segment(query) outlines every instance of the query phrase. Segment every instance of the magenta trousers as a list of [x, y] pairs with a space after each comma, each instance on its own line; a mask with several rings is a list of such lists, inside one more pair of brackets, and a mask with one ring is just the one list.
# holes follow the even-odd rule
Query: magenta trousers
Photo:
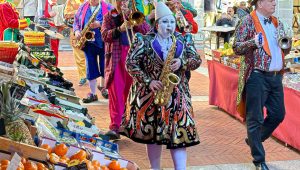
[[110, 115], [111, 121], [109, 126], [110, 130], [118, 131], [119, 128], [121, 123], [125, 105], [129, 91], [130, 87], [132, 83], [132, 79], [130, 75], [127, 72], [125, 68], [125, 64], [126, 58], [129, 48], [129, 46], [122, 46], [122, 50], [121, 57], [119, 62], [116, 66], [114, 73], [113, 81], [112, 82], [108, 88], [109, 96], [109, 105]]

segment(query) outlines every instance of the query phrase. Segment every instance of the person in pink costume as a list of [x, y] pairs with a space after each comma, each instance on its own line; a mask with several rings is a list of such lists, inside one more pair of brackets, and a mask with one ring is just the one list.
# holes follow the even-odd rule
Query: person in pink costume
[[[111, 122], [109, 128], [111, 130], [106, 133], [111, 139], [115, 139], [119, 138], [118, 130], [120, 126], [124, 109], [125, 104], [130, 87], [132, 83], [132, 78], [128, 74], [125, 68], [125, 62], [128, 51], [131, 43], [126, 33], [126, 27], [131, 28], [130, 22], [124, 21], [124, 16], [127, 21], [130, 11], [128, 7], [128, 0], [115, 0], [114, 4], [115, 8], [104, 16], [103, 23], [101, 30], [103, 40], [105, 43], [105, 59], [105, 85], [108, 90], [109, 94], [109, 106]], [[133, 32], [139, 32], [143, 34], [147, 33], [150, 29], [150, 26], [144, 21], [143, 23], [137, 26], [133, 26]], [[130, 34], [129, 35], [132, 40], [132, 35]], [[131, 29], [127, 32], [131, 33]]]

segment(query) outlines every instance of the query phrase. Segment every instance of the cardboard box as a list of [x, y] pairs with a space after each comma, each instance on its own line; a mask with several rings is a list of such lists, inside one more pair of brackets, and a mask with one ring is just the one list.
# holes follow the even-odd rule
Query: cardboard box
[[[107, 167], [112, 160], [116, 160], [120, 163], [121, 167], [122, 168], [126, 168], [129, 170], [135, 170], [139, 169], [137, 165], [136, 164], [132, 162], [122, 158], [116, 159], [112, 159], [105, 154], [101, 152], [97, 151], [91, 151], [91, 160], [97, 160], [99, 161], [101, 165], [106, 165]], [[49, 146], [53, 148], [56, 144], [56, 141], [51, 139], [46, 138], [42, 138], [40, 145], [44, 144], [48, 144]], [[70, 146], [66, 155], [67, 157], [71, 157], [73, 155], [79, 150], [81, 149], [81, 148], [74, 146]], [[62, 170], [66, 168], [66, 165], [60, 164], [56, 164], [58, 165], [53, 165], [55, 166], [55, 170]]]
[[[106, 165], [107, 167], [112, 160], [105, 156], [105, 154], [97, 151], [92, 151], [93, 158], [92, 159], [92, 160], [96, 160], [100, 162], [101, 165]], [[129, 170], [137, 170], [140, 168], [135, 163], [122, 158], [116, 160], [120, 163], [122, 169], [123, 168], [127, 168]]]

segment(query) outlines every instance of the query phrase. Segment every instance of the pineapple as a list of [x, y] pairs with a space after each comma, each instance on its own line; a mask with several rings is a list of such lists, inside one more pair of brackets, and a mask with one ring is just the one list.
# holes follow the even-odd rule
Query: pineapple
[[8, 138], [14, 141], [20, 142], [32, 145], [34, 145], [34, 143], [29, 130], [25, 123], [24, 122], [20, 117], [23, 113], [24, 109], [21, 109], [21, 105], [19, 101], [13, 97], [16, 91], [15, 89], [11, 94], [10, 90], [12, 86], [12, 85], [11, 81], [7, 83], [3, 83], [0, 88], [2, 95], [0, 99], [0, 106], [1, 104], [0, 111], [0, 118], [3, 118], [4, 120], [6, 134]]

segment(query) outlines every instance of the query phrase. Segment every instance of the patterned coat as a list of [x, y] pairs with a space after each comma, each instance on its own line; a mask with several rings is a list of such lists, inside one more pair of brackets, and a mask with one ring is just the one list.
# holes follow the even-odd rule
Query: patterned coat
[[[117, 64], [119, 63], [121, 55], [121, 37], [120, 33], [117, 28], [121, 26], [123, 22], [123, 17], [120, 17], [120, 16], [121, 15], [115, 15], [116, 11], [114, 8], [113, 10], [106, 14], [104, 17], [101, 31], [103, 40], [105, 43], [105, 86], [107, 89], [113, 80], [114, 71]], [[144, 34], [145, 34], [150, 30], [150, 26], [144, 20], [144, 23], [138, 26], [134, 26], [134, 32], [138, 32]], [[120, 18], [120, 20], [116, 20], [119, 16]]]
[[[237, 108], [242, 118], [245, 118], [245, 104], [244, 87], [253, 69], [257, 69], [265, 71], [268, 71], [270, 66], [271, 61], [271, 57], [270, 52], [267, 46], [267, 42], [262, 48], [257, 48], [254, 38], [258, 31], [256, 31], [255, 23], [254, 18], [256, 18], [256, 11], [252, 11], [250, 15], [245, 16], [237, 27], [235, 33], [235, 40], [233, 44], [233, 49], [236, 55], [242, 55], [239, 77], [238, 91], [237, 100]], [[282, 27], [282, 23], [278, 22], [277, 18], [272, 16], [272, 21], [275, 27]], [[289, 53], [289, 50], [283, 52], [284, 54]], [[264, 42], [266, 42], [266, 36], [263, 37], [265, 38]], [[260, 21], [255, 21], [258, 22]]]
[[129, 73], [133, 78], [133, 84], [129, 93], [125, 111], [120, 129], [120, 133], [128, 137], [137, 142], [150, 144], [154, 143], [167, 145], [167, 149], [171, 149], [196, 145], [196, 144], [200, 143], [193, 118], [193, 112], [189, 87], [187, 78], [185, 76], [185, 71], [197, 69], [201, 65], [201, 60], [195, 48], [190, 34], [188, 34], [184, 37], [178, 33], [174, 34], [177, 40], [176, 43], [176, 51], [175, 58], [180, 58], [186, 65], [175, 72], [181, 79], [179, 84], [174, 89], [169, 103], [165, 106], [159, 106], [154, 104], [154, 94], [149, 87], [149, 83], [152, 80], [158, 80], [164, 65], [161, 48], [154, 32], [150, 32], [146, 36], [138, 35], [127, 57], [126, 66]]

